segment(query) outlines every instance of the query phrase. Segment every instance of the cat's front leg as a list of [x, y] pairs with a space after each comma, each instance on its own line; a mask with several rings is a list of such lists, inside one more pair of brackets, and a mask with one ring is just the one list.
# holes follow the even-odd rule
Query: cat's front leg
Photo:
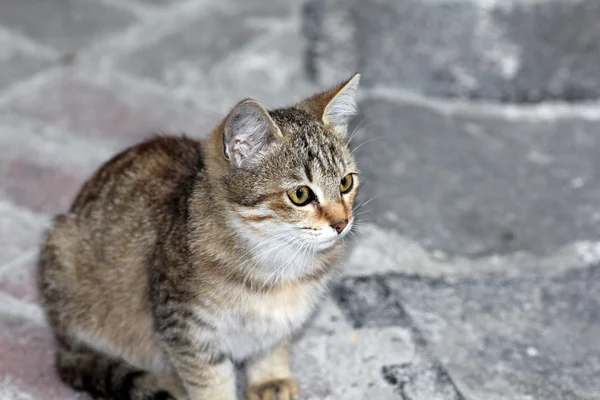
[[190, 400], [237, 400], [234, 364], [223, 349], [222, 343], [216, 331], [209, 325], [194, 317], [193, 312], [166, 302], [166, 303], [158, 307], [158, 331], [172, 364], [186, 391]]
[[266, 353], [249, 361], [246, 367], [246, 372], [248, 384], [247, 400], [292, 400], [298, 397], [300, 392], [298, 383], [291, 375], [289, 360], [289, 344], [287, 342]]
[[190, 400], [236, 400], [235, 368], [233, 362], [227, 357], [220, 357], [212, 359], [195, 348], [186, 349], [182, 347], [177, 348], [171, 348], [170, 352], [173, 365], [184, 387], [188, 394]]

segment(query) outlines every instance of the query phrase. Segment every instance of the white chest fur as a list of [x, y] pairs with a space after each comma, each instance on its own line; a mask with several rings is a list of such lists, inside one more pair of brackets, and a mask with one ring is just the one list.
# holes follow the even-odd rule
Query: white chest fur
[[305, 323], [323, 293], [323, 286], [316, 284], [289, 285], [269, 293], [254, 293], [246, 292], [236, 300], [236, 306], [225, 312], [216, 322], [218, 333], [223, 345], [234, 360], [239, 361], [246, 359], [275, 345], [289, 337]]

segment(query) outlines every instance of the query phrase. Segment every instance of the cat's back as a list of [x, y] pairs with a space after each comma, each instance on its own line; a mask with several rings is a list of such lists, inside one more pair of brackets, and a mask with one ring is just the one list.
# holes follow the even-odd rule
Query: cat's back
[[115, 291], [122, 286], [131, 288], [138, 286], [140, 290], [145, 290], [147, 260], [152, 256], [157, 239], [162, 231], [178, 221], [184, 213], [188, 196], [202, 169], [202, 157], [200, 143], [183, 137], [157, 137], [124, 150], [101, 166], [85, 183], [76, 198], [68, 214], [58, 216], [47, 234], [42, 254], [41, 275], [49, 272], [72, 287], [82, 287], [81, 292], [104, 291]]
[[110, 218], [111, 215], [118, 215], [120, 220], [128, 214], [139, 212], [152, 212], [155, 208], [160, 208], [173, 197], [183, 193], [177, 192], [189, 190], [186, 186], [203, 168], [202, 152], [200, 143], [187, 137], [159, 136], [131, 147], [118, 154], [104, 164], [86, 181], [71, 207], [71, 213], [76, 214], [81, 218], [95, 219], [101, 216]]
[[174, 223], [183, 223], [182, 219], [187, 207], [187, 201], [198, 179], [202, 179], [203, 162], [200, 142], [184, 137], [160, 136], [134, 146], [118, 154], [99, 168], [83, 186], [72, 206], [69, 215], [76, 223], [80, 238], [90, 254], [93, 254], [95, 263], [116, 266], [125, 262], [131, 266], [143, 263], [152, 251], [158, 235]]
[[41, 296], [53, 324], [61, 333], [94, 341], [118, 350], [119, 354], [127, 355], [135, 342], [141, 350], [135, 356], [143, 363], [152, 363], [157, 353], [152, 331], [147, 284], [147, 260], [152, 256], [156, 240], [165, 227], [177, 222], [185, 212], [186, 202], [193, 187], [202, 176], [203, 167], [201, 146], [199, 142], [183, 137], [157, 137], [123, 151], [101, 166], [86, 182], [77, 196], [68, 214], [58, 216], [48, 232], [42, 249], [38, 274]]

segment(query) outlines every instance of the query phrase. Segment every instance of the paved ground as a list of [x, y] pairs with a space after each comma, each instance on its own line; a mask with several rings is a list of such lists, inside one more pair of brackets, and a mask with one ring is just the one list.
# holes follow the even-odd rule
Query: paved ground
[[[532, 31], [505, 29], [510, 38], [491, 28], [515, 22], [522, 27], [542, 25], [552, 14], [537, 0], [541, 17], [529, 18], [527, 7], [501, 11], [469, 7], [470, 2], [329, 1], [306, 8], [299, 1], [237, 0], [1, 0], [0, 5], [0, 341], [0, 400], [84, 399], [62, 386], [54, 375], [52, 341], [35, 297], [33, 271], [39, 238], [51, 215], [65, 210], [85, 177], [116, 151], [157, 131], [186, 132], [199, 138], [208, 133], [236, 100], [252, 95], [270, 106], [284, 105], [344, 78], [350, 69], [364, 69], [365, 78], [354, 146], [364, 173], [366, 213], [361, 216], [359, 240], [352, 245], [348, 260], [326, 304], [295, 347], [294, 368], [304, 388], [303, 399], [384, 400], [592, 400], [600, 397], [600, 259], [599, 104], [530, 103], [550, 99], [584, 100], [596, 95], [598, 70], [580, 69], [570, 81], [559, 72], [576, 65], [578, 48], [595, 55], [594, 41], [572, 29], [593, 24], [598, 7], [559, 10], [554, 22], [577, 17], [564, 41], [554, 38], [559, 29], [544, 29], [544, 38], [565, 48], [543, 47], [539, 53], [551, 87], [538, 90], [529, 63], [520, 69], [514, 66], [536, 58], [514, 44]], [[486, 57], [464, 58], [464, 31], [471, 24], [486, 34], [470, 44]], [[442, 29], [439, 35], [419, 29]], [[472, 101], [455, 99], [460, 94]]]

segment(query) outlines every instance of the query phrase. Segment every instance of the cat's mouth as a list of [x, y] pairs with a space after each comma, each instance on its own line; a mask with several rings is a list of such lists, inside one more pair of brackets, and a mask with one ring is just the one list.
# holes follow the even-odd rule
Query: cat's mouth
[[312, 245], [313, 249], [317, 251], [323, 251], [328, 249], [334, 246], [335, 244], [340, 243], [347, 234], [349, 232], [349, 228], [343, 232], [322, 240], [320, 240]]
[[[331, 235], [327, 235], [326, 237], [321, 237], [310, 244], [312, 248], [317, 251], [323, 251], [328, 249], [332, 247], [336, 244], [342, 241], [350, 231], [352, 228], [352, 222], [351, 220], [347, 227], [340, 233], [336, 233]], [[325, 234], [321, 235], [325, 236]]]

